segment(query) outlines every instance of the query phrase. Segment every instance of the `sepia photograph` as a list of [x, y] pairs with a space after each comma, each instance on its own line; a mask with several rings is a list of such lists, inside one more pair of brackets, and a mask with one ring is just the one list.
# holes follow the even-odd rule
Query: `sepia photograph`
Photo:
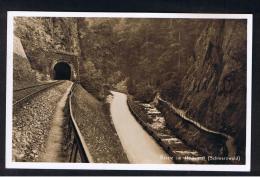
[[8, 12], [8, 28], [6, 118], [6, 168], [103, 169], [131, 169], [178, 170], [250, 171], [251, 116], [252, 18], [251, 14], [183, 14], [149, 13], [86, 13], [58, 12], [54, 13], [42, 12]]

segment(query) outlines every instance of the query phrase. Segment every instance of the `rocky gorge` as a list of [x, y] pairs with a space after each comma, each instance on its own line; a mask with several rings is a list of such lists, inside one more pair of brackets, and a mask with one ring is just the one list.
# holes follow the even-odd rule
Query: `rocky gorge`
[[[225, 133], [235, 138], [234, 142], [236, 149], [236, 154], [241, 156], [242, 161], [244, 161], [245, 155], [246, 112], [246, 66], [247, 61], [246, 56], [246, 48], [247, 44], [246, 31], [246, 21], [226, 20], [216, 20], [216, 21], [208, 23], [195, 44], [193, 58], [194, 63], [188, 70], [182, 81], [181, 88], [181, 97], [179, 102], [173, 102], [173, 104], [186, 111], [186, 114], [196, 121], [209, 128], [215, 130]], [[224, 144], [220, 145], [222, 141], [217, 138], [207, 137], [197, 130], [184, 123], [184, 127], [180, 126], [181, 120], [176, 119], [171, 110], [164, 107], [164, 112], [168, 120], [170, 127], [180, 134], [185, 141], [198, 147], [203, 151], [211, 148], [219, 151], [213, 154], [218, 155], [225, 152], [220, 152], [221, 146], [226, 148]], [[189, 136], [190, 133], [195, 136]], [[203, 141], [204, 137], [207, 140]], [[206, 143], [205, 147], [202, 146]], [[216, 141], [215, 143], [211, 141]]]
[[[147, 102], [152, 102], [157, 93], [170, 104], [184, 112], [186, 116], [211, 130], [223, 133], [233, 138], [231, 143], [234, 150], [233, 155], [242, 157], [240, 163], [244, 163], [245, 159], [246, 125], [246, 103], [247, 43], [247, 21], [242, 19], [238, 20], [210, 19], [205, 20], [199, 19], [128, 19], [120, 18], [116, 19], [100, 18], [36, 18], [16, 17], [15, 22], [15, 35], [19, 37], [24, 48], [28, 61], [20, 66], [15, 54], [14, 59], [14, 79], [16, 83], [24, 78], [35, 77], [40, 74], [42, 80], [50, 80], [50, 70], [47, 64], [51, 59], [50, 51], [65, 51], [79, 56], [79, 84], [101, 102], [108, 94], [107, 90], [117, 90], [132, 95], [136, 101]], [[216, 156], [228, 156], [230, 149], [226, 138], [207, 133], [180, 118], [165, 103], [158, 101], [156, 106], [165, 117], [166, 125], [184, 142], [190, 146], [195, 147], [201, 154]], [[24, 65], [26, 67], [18, 69]]]

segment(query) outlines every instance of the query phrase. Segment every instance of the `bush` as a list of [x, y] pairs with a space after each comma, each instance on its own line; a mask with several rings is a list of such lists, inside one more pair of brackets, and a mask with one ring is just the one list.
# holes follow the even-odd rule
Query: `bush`
[[155, 94], [154, 91], [155, 89], [151, 86], [144, 83], [141, 83], [137, 85], [137, 87], [136, 94], [134, 95], [136, 98], [137, 99], [144, 102], [151, 102], [153, 99]]
[[128, 79], [126, 85], [127, 85], [127, 89], [129, 94], [134, 95], [136, 94], [136, 85], [134, 84], [132, 79]]
[[171, 78], [171, 79], [163, 83], [161, 87], [161, 95], [165, 98], [169, 99], [169, 101], [173, 101], [178, 102], [180, 91], [180, 81], [175, 78]]

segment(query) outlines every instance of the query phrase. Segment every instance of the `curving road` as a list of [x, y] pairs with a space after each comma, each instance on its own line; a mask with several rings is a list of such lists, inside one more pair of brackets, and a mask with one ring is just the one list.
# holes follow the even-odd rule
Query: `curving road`
[[174, 163], [168, 158], [168, 155], [163, 150], [155, 141], [141, 126], [135, 119], [131, 113], [128, 107], [127, 102], [127, 96], [122, 93], [111, 91], [113, 95], [113, 100], [112, 100], [110, 109], [112, 118], [114, 125], [123, 147], [127, 155], [128, 159], [131, 163], [137, 163], [144, 164], [142, 163], [151, 164], [165, 164]]

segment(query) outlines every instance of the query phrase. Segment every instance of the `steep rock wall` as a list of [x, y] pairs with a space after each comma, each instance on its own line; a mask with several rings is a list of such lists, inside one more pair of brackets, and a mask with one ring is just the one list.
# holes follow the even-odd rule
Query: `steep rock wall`
[[77, 20], [74, 18], [50, 18], [46, 17], [42, 18], [36, 17], [16, 17], [14, 20], [14, 33], [20, 38], [22, 43], [24, 47], [25, 52], [32, 66], [32, 68], [37, 70], [45, 74], [49, 74], [47, 68], [48, 63], [50, 63], [52, 59], [51, 57], [46, 57], [46, 54], [48, 54], [48, 51], [63, 51], [76, 54], [76, 55], [80, 53], [80, 50], [78, 40]]
[[[240, 155], [241, 159], [240, 163], [244, 163], [245, 155], [246, 109], [246, 45], [247, 41], [246, 32], [246, 20], [216, 20], [208, 22], [195, 44], [192, 59], [195, 63], [190, 66], [181, 83], [180, 100], [172, 103], [172, 104], [185, 111], [187, 116], [209, 129], [224, 133], [234, 138], [234, 144], [236, 155]], [[174, 115], [170, 109], [159, 103], [158, 107], [164, 112], [168, 126], [187, 143], [195, 147], [206, 155], [224, 156], [228, 154], [227, 149], [227, 144], [223, 138], [219, 139], [198, 129], [194, 129], [190, 124]]]
[[215, 20], [217, 21], [210, 22], [202, 33], [194, 48], [194, 65], [192, 65], [184, 78], [182, 82], [182, 86], [183, 94], [181, 103], [179, 105], [182, 109], [187, 110], [187, 114], [194, 118], [197, 121], [211, 129], [223, 132], [234, 137], [237, 148], [238, 154], [243, 155], [245, 143], [246, 107], [246, 33], [246, 20]]
[[36, 82], [36, 74], [34, 70], [33, 71], [26, 55], [22, 44], [21, 43], [20, 39], [16, 36], [14, 36], [13, 45], [13, 80], [14, 88], [17, 89], [19, 88], [33, 83]]

